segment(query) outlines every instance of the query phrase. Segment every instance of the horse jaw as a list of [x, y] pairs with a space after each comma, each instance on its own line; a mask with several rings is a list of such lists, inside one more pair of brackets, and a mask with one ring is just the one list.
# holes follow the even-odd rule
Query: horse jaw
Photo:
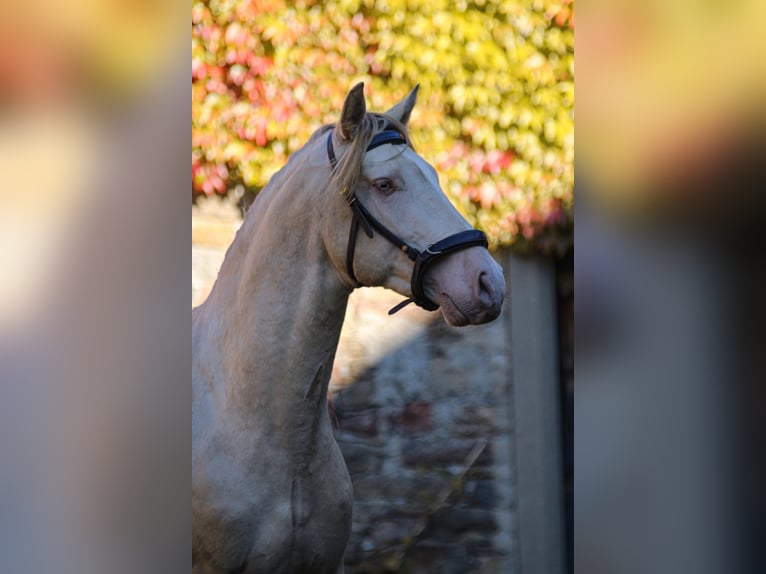
[[501, 268], [483, 247], [474, 247], [451, 255], [436, 263], [428, 273], [425, 283], [425, 290], [428, 297], [439, 306], [445, 321], [452, 326], [478, 325], [492, 321], [499, 316], [504, 299], [505, 283]]

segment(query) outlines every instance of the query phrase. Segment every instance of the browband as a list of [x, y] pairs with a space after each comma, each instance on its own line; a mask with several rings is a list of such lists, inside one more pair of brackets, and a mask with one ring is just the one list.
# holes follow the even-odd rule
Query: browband
[[[400, 132], [393, 130], [386, 130], [375, 135], [366, 149], [366, 151], [370, 151], [384, 144], [407, 144], [407, 141]], [[333, 168], [337, 165], [337, 160], [334, 151], [332, 140], [332, 135], [334, 130], [331, 130], [327, 139], [327, 149], [328, 157]]]

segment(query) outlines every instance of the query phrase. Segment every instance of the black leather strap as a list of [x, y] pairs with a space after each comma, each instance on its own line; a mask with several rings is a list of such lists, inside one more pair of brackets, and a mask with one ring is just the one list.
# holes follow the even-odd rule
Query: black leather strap
[[[419, 250], [399, 237], [382, 224], [373, 216], [369, 212], [358, 199], [354, 195], [351, 206], [368, 225], [373, 227], [390, 242], [403, 251], [407, 255], [410, 260], [415, 261], [419, 254]], [[368, 236], [372, 239], [372, 232], [370, 229]]]
[[415, 263], [411, 279], [411, 286], [414, 302], [427, 310], [436, 310], [439, 306], [427, 298], [423, 288], [423, 279], [428, 268], [437, 260], [451, 253], [476, 246], [487, 248], [488, 244], [486, 236], [482, 231], [471, 229], [456, 233], [431, 245], [425, 250], [419, 253]]
[[373, 238], [373, 233], [368, 221], [358, 208], [359, 205], [355, 197], [351, 205], [353, 214], [347, 247], [346, 264], [347, 271], [352, 281], [358, 286], [362, 286], [355, 275], [353, 264], [357, 237], [360, 224], [364, 227], [364, 231], [369, 238]]
[[390, 130], [386, 130], [375, 135], [368, 146], [366, 152], [385, 144], [407, 144], [406, 139], [398, 131]]
[[337, 160], [334, 152], [334, 148], [332, 143], [332, 139], [334, 131], [333, 128], [329, 133], [326, 143], [328, 158], [330, 162], [332, 167], [335, 168], [337, 164]]

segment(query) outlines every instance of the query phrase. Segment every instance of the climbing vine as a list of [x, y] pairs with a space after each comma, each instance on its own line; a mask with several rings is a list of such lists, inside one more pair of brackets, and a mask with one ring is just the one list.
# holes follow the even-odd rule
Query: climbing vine
[[335, 121], [345, 94], [356, 81], [365, 80], [369, 109], [386, 110], [419, 82], [421, 96], [410, 124], [416, 149], [439, 170], [443, 188], [466, 217], [489, 235], [493, 245], [513, 245], [518, 249], [563, 250], [571, 244], [574, 174], [574, 8], [572, 0], [459, 0], [338, 0], [323, 2], [311, 0], [197, 0], [192, 2], [192, 195], [229, 193], [238, 184], [255, 194], [319, 125]]

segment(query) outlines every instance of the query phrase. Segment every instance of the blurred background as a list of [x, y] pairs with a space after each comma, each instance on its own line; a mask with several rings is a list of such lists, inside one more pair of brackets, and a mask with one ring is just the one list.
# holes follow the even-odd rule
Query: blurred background
[[188, 495], [190, 459], [188, 274], [188, 165], [189, 117], [187, 8], [176, 3], [78, 0], [13, 2], [4, 2], [0, 19], [0, 481], [0, 571], [9, 573], [60, 572], [166, 572], [188, 570], [190, 525]]
[[402, 297], [379, 289], [358, 289], [351, 297], [331, 381], [331, 398], [337, 437], [355, 485], [354, 525], [346, 556], [346, 572], [544, 572], [571, 572], [573, 363], [574, 9], [572, 1], [459, 2], [379, 1], [288, 2], [212, 1], [192, 4], [192, 305], [203, 302], [247, 206], [269, 179], [319, 126], [337, 121], [347, 90], [363, 80], [369, 109], [384, 112], [420, 83], [419, 99], [409, 125], [415, 149], [439, 171], [442, 188], [468, 220], [488, 234], [494, 255], [506, 270], [507, 296], [504, 314], [492, 325], [459, 329], [448, 327], [438, 315], [411, 308], [389, 318], [387, 312]]
[[578, 195], [576, 239], [576, 330], [578, 377], [575, 417], [575, 539], [577, 572], [673, 573], [762, 572], [764, 513], [763, 353], [764, 345], [764, 178], [766, 99], [766, 4], [758, 1], [710, 2], [676, 0], [668, 2], [596, 2], [581, 6], [578, 15]]

